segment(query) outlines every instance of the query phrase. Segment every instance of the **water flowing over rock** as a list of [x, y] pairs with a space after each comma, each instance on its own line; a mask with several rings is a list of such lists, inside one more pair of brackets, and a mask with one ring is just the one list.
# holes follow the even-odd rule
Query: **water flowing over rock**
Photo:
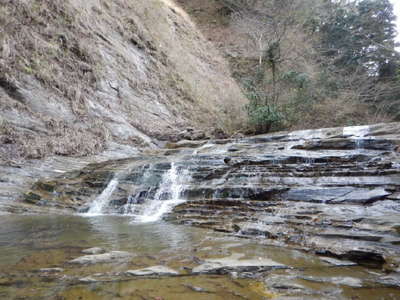
[[104, 207], [108, 205], [108, 200], [109, 202], [110, 197], [118, 185], [118, 180], [114, 179], [112, 179], [102, 193], [92, 202], [87, 214], [94, 215], [102, 214]]
[[106, 214], [128, 214], [135, 222], [162, 219], [181, 224], [197, 226], [231, 234], [256, 237], [275, 245], [311, 250], [319, 254], [364, 264], [385, 265], [386, 269], [397, 270], [400, 263], [399, 235], [400, 217], [400, 155], [396, 150], [400, 144], [400, 123], [367, 126], [297, 131], [289, 133], [285, 132], [238, 139], [215, 140], [204, 143], [178, 143], [169, 149], [153, 150], [148, 155], [90, 165], [79, 171], [66, 173], [50, 181], [38, 181], [25, 197], [25, 201], [39, 206], [63, 208], [79, 212], [90, 212], [95, 202], [107, 198], [101, 211]]
[[[145, 199], [138, 212], [135, 204], [132, 209], [132, 203], [129, 203], [129, 209], [124, 209], [125, 213], [128, 210], [132, 211], [136, 221], [141, 222], [152, 222], [157, 221], [165, 214], [171, 211], [176, 206], [186, 201], [181, 198], [184, 187], [183, 182], [189, 181], [188, 170], [178, 170], [178, 169], [175, 163], [171, 163], [171, 166], [169, 170], [163, 174], [160, 184], [154, 196], [154, 199]], [[139, 202], [138, 198], [141, 194], [139, 193], [133, 197], [135, 203]]]

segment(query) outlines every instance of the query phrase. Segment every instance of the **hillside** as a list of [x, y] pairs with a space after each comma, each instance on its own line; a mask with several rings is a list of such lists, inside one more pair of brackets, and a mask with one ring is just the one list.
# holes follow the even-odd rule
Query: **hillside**
[[16, 162], [26, 158], [41, 158], [51, 155], [87, 155], [124, 146], [138, 146], [155, 147], [160, 141], [177, 140], [184, 130], [186, 139], [198, 136], [232, 133], [243, 125], [246, 117], [243, 108], [246, 101], [239, 88], [231, 77], [227, 66], [214, 48], [202, 35], [184, 12], [170, 0], [110, 1], [102, 0], [80, 1], [75, 0], [17, 1], [8, 0], [0, 4], [0, 161]]
[[287, 0], [209, 0], [200, 1], [177, 0], [194, 20], [202, 32], [218, 49], [229, 63], [232, 74], [250, 101], [249, 119], [259, 133], [280, 129], [322, 128], [347, 125], [359, 125], [400, 120], [400, 86], [399, 82], [400, 54], [396, 47], [396, 17], [389, 0], [338, 1], [309, 0], [305, 1]]

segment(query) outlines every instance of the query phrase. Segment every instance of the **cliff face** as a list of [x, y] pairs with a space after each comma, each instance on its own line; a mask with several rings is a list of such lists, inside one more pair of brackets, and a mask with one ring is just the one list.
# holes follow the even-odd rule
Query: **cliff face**
[[243, 108], [245, 100], [236, 84], [230, 77], [228, 68], [215, 50], [202, 36], [184, 12], [170, 0], [113, 1], [99, 0], [82, 1], [74, 0], [17, 1], [9, 0], [0, 2], [0, 159], [4, 161], [25, 158], [40, 158], [50, 155], [86, 155], [123, 145], [154, 146], [158, 140], [172, 140], [183, 129], [190, 127], [208, 132], [232, 132], [241, 125], [245, 118]]

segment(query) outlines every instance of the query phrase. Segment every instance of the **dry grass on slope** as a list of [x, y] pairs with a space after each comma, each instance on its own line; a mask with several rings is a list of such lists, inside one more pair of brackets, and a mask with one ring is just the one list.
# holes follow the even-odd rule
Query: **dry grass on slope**
[[[362, 103], [360, 95], [365, 92], [358, 78], [351, 79], [354, 83], [352, 88], [338, 90], [333, 94], [325, 84], [328, 80], [333, 83], [342, 81], [343, 79], [340, 74], [336, 74], [322, 64], [327, 64], [314, 46], [318, 36], [312, 36], [304, 31], [304, 27], [299, 25], [287, 27], [279, 41], [280, 45], [279, 58], [276, 68], [278, 81], [274, 84], [271, 67], [264, 67], [263, 72], [259, 72], [259, 51], [251, 36], [251, 30], [256, 28], [249, 22], [250, 18], [238, 22], [232, 16], [230, 11], [221, 0], [205, 0], [201, 1], [183, 0], [177, 0], [198, 24], [203, 33], [229, 60], [231, 73], [244, 88], [252, 85], [256, 90], [270, 98], [275, 98], [279, 109], [283, 112], [284, 118], [277, 128], [284, 129], [294, 129], [317, 128], [389, 122], [394, 120], [381, 109], [376, 108], [376, 100], [369, 103]], [[306, 87], [300, 86], [295, 82], [299, 79], [304, 79]], [[276, 15], [277, 20], [285, 18], [286, 9], [284, 9], [281, 15]], [[302, 13], [298, 12], [298, 23], [302, 21]], [[265, 41], [269, 39], [268, 34], [264, 34]], [[258, 83], [262, 74], [262, 84]], [[290, 75], [300, 75], [291, 79]], [[294, 1], [297, 5], [303, 1]], [[252, 18], [257, 19], [256, 14]], [[295, 16], [297, 11], [292, 12]]]
[[[131, 145], [143, 145], [151, 142], [149, 137], [166, 139], [188, 126], [206, 130], [218, 128], [226, 132], [232, 132], [245, 123], [243, 107], [245, 100], [235, 82], [230, 78], [229, 71], [223, 60], [174, 2], [167, 0], [118, 0], [114, 1], [98, 0], [83, 1], [73, 0], [1, 0], [0, 12], [0, 116], [5, 122], [1, 134], [9, 143], [0, 145], [6, 154], [20, 153], [20, 157], [41, 157], [54, 154], [71, 155], [85, 155], [95, 153], [106, 148], [109, 142]], [[8, 149], [12, 146], [18, 150], [13, 153]]]

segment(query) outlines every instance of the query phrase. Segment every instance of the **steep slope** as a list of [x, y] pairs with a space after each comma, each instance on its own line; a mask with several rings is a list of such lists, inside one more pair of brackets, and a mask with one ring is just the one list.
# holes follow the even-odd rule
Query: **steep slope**
[[230, 77], [228, 69], [213, 47], [204, 39], [185, 13], [170, 0], [121, 0], [113, 1], [99, 0], [81, 1], [73, 0], [17, 1], [7, 0], [0, 3], [0, 161], [17, 161], [23, 158], [40, 158], [50, 155], [88, 155], [121, 145], [135, 145], [154, 146], [158, 140], [174, 140], [179, 132], [187, 128], [198, 129], [210, 134], [214, 132], [233, 132], [245, 119], [243, 108], [245, 100], [236, 84]]
[[[243, 88], [249, 99], [256, 99], [255, 103], [268, 99], [277, 105], [282, 114], [276, 127], [289, 130], [306, 129], [384, 123], [394, 121], [397, 109], [389, 109], [400, 97], [392, 95], [399, 84], [392, 85], [388, 81], [383, 85], [368, 81], [372, 78], [366, 73], [350, 74], [343, 71], [342, 67], [332, 64], [333, 58], [329, 58], [320, 51], [326, 46], [320, 45], [321, 41], [319, 30], [315, 29], [310, 30], [309, 25], [318, 19], [323, 20], [333, 13], [323, 5], [334, 1], [311, 0], [307, 1], [243, 0], [205, 0], [201, 1], [185, 0], [176, 0], [193, 19], [206, 38], [213, 43], [229, 62], [232, 75]], [[251, 123], [261, 123], [256, 113], [250, 115]], [[271, 55], [264, 58], [264, 64], [260, 64], [260, 55]], [[363, 40], [368, 44], [371, 40]], [[277, 45], [279, 50], [274, 52]]]

